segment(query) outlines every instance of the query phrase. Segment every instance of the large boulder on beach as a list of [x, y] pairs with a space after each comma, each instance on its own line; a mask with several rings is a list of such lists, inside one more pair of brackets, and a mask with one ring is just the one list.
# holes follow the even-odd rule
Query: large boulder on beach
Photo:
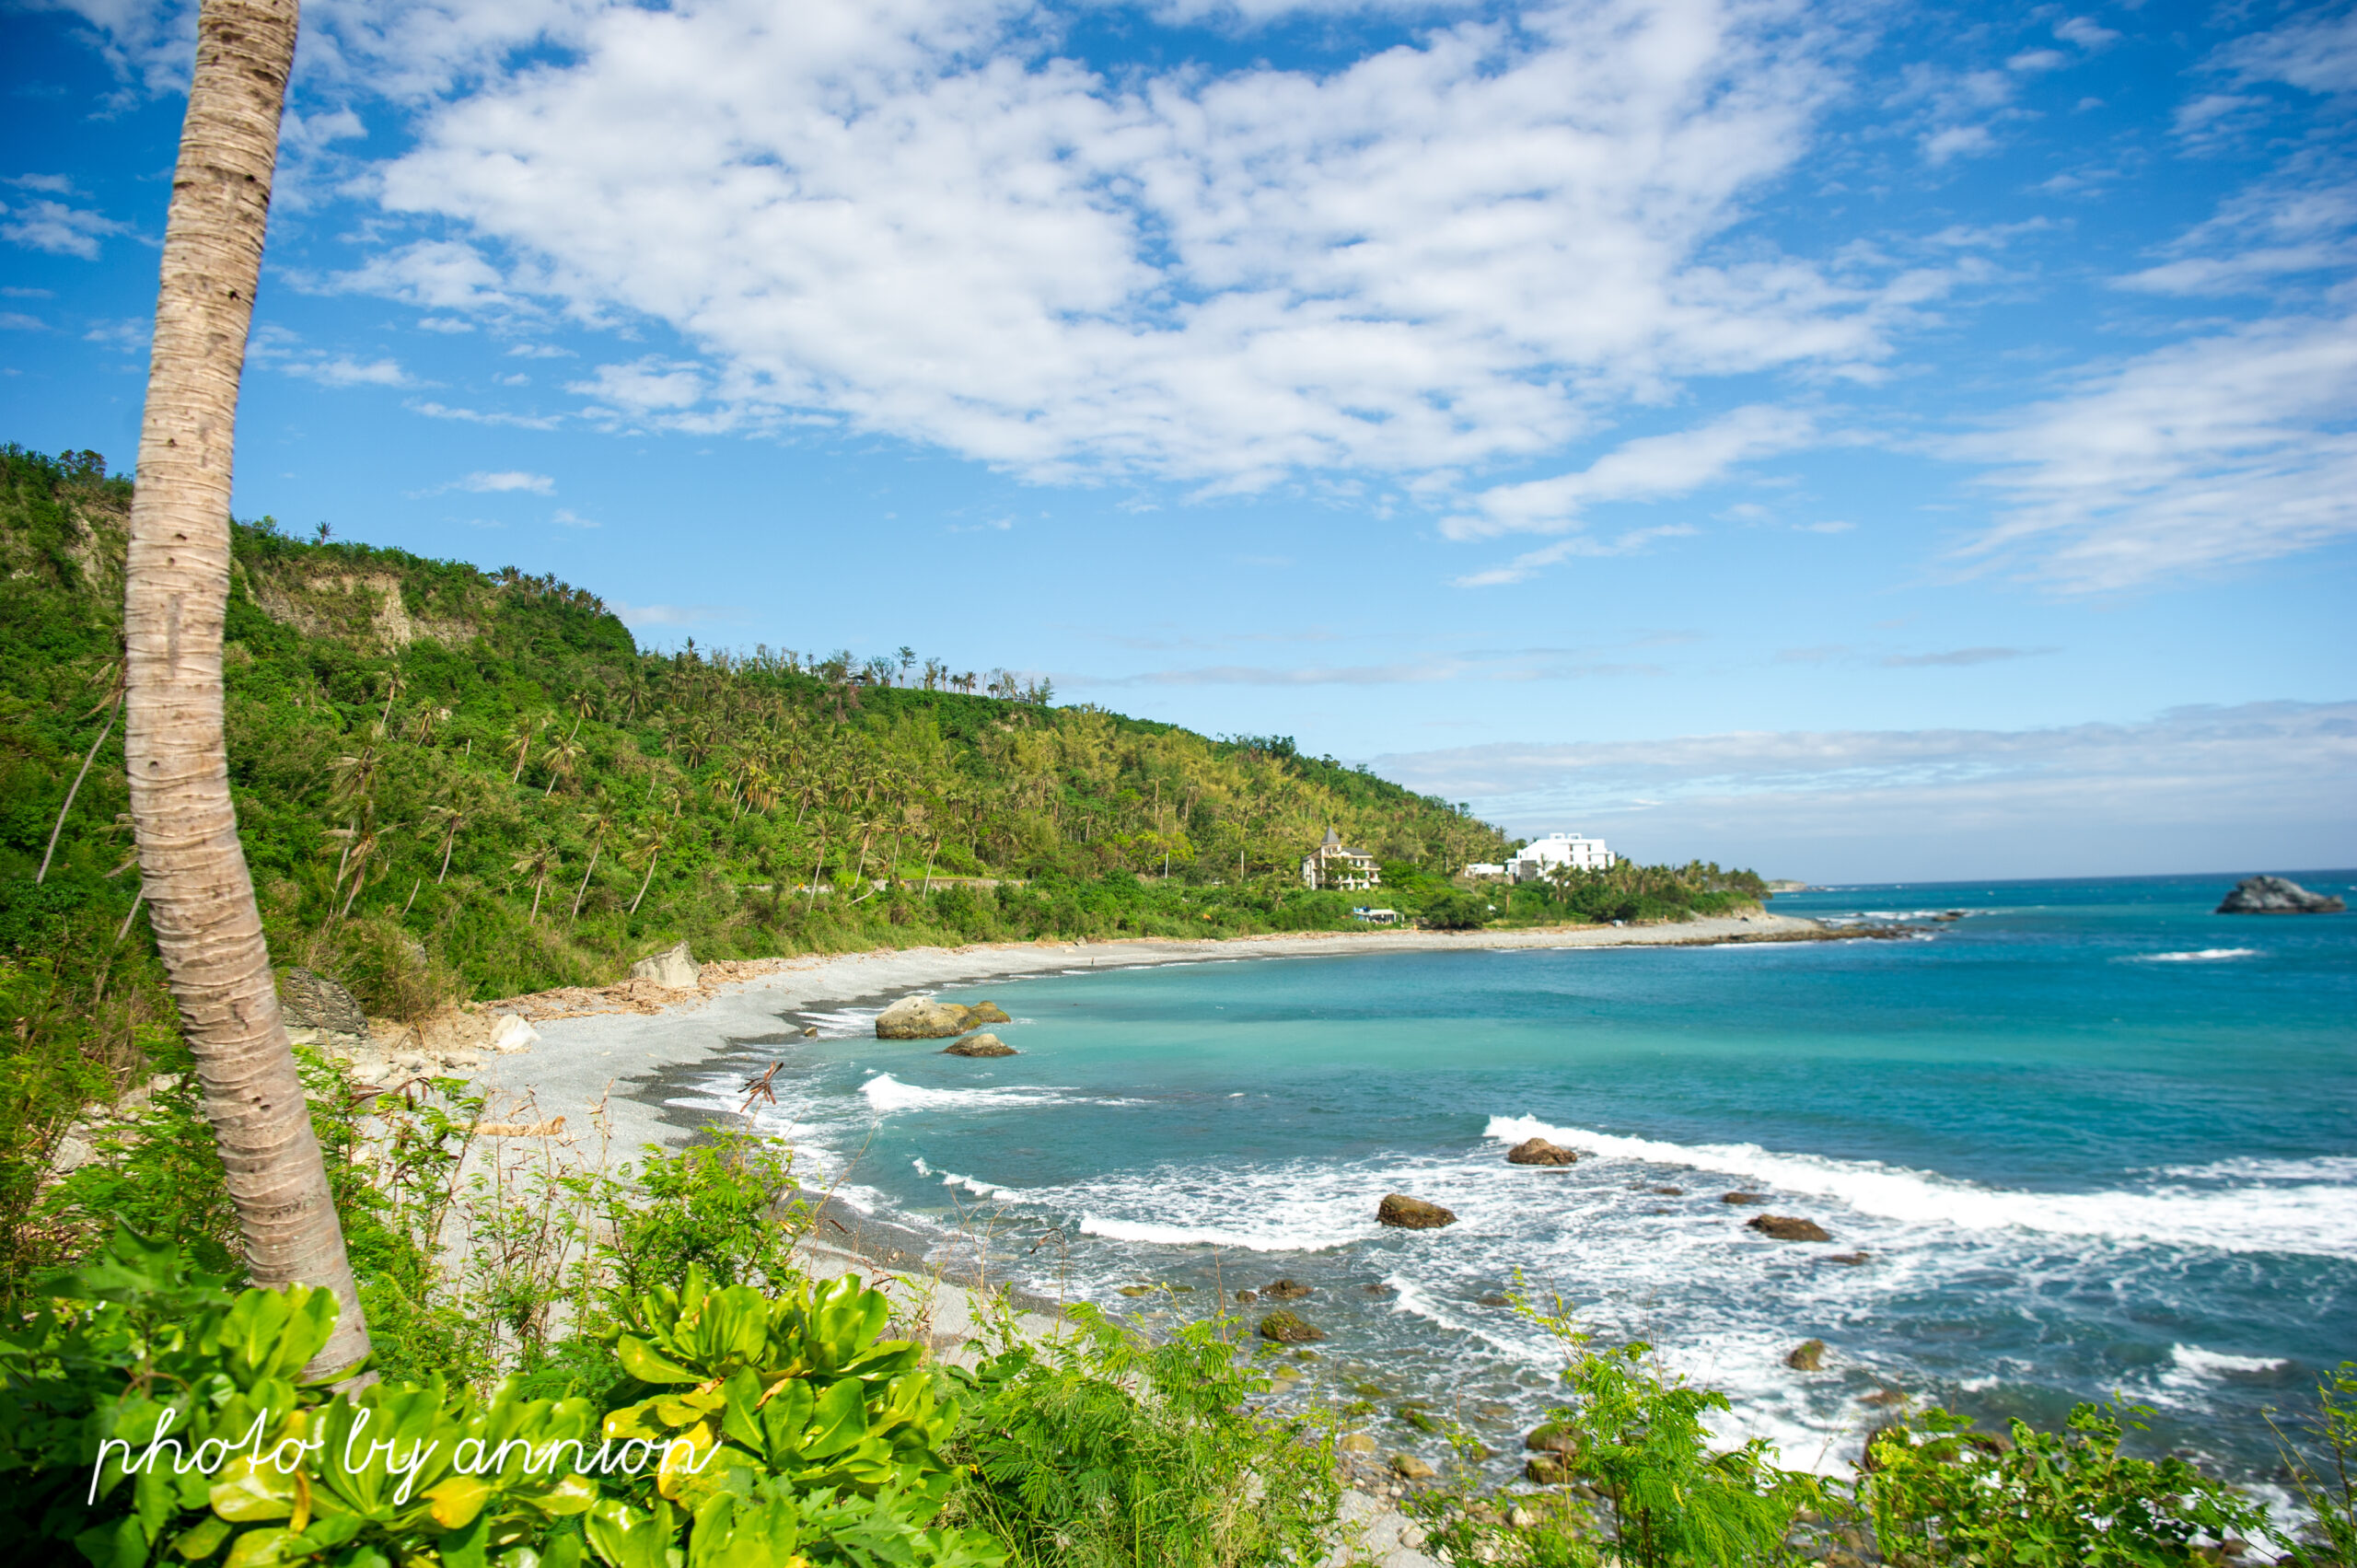
[[2340, 897], [2315, 893], [2287, 879], [2272, 875], [2258, 875], [2241, 880], [2214, 912], [2220, 914], [2328, 913], [2344, 912], [2346, 905]]
[[632, 980], [643, 980], [666, 989], [693, 989], [698, 983], [701, 969], [692, 958], [689, 942], [683, 939], [673, 947], [633, 963], [629, 973]]
[[1016, 1051], [992, 1033], [979, 1032], [959, 1040], [945, 1050], [944, 1053], [971, 1058], [1004, 1057], [1017, 1054]]
[[280, 976], [278, 988], [282, 1016], [291, 1040], [302, 1043], [355, 1051], [366, 1045], [369, 1038], [369, 1026], [364, 1010], [347, 989], [336, 981], [302, 967], [285, 969]]
[[1294, 1312], [1281, 1309], [1262, 1318], [1257, 1330], [1261, 1337], [1281, 1344], [1302, 1344], [1324, 1341], [1325, 1333]]
[[1457, 1217], [1452, 1211], [1434, 1203], [1408, 1195], [1392, 1193], [1380, 1200], [1376, 1217], [1381, 1225], [1393, 1227], [1420, 1230], [1440, 1228], [1455, 1223]]
[[1524, 1166], [1550, 1167], [1567, 1167], [1576, 1162], [1576, 1153], [1541, 1137], [1534, 1136], [1515, 1145], [1505, 1156], [1507, 1163]]
[[1776, 1240], [1820, 1242], [1832, 1240], [1830, 1234], [1811, 1220], [1803, 1217], [1771, 1214], [1762, 1214], [1747, 1222], [1748, 1227]]
[[945, 1038], [964, 1034], [972, 1027], [969, 1020], [969, 1010], [963, 1006], [939, 1003], [929, 997], [909, 995], [890, 1005], [876, 1018], [876, 1038], [900, 1040]]

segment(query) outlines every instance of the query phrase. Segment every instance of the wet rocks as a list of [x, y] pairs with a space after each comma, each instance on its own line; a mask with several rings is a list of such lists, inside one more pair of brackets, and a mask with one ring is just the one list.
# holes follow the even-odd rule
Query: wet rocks
[[1322, 1342], [1327, 1334], [1291, 1310], [1280, 1310], [1264, 1317], [1257, 1328], [1261, 1337], [1281, 1344], [1297, 1344]]
[[1523, 1472], [1526, 1480], [1535, 1484], [1552, 1485], [1566, 1483], [1573, 1479], [1572, 1472], [1563, 1459], [1551, 1455], [1542, 1455], [1526, 1461]]
[[1789, 1353], [1785, 1358], [1785, 1365], [1794, 1370], [1809, 1373], [1821, 1372], [1826, 1347], [1821, 1340], [1812, 1338], [1803, 1342]]
[[1314, 1294], [1313, 1288], [1288, 1278], [1281, 1278], [1262, 1289], [1260, 1294], [1269, 1299], [1287, 1302], [1305, 1299]]
[[1524, 1448], [1534, 1453], [1568, 1456], [1576, 1451], [1577, 1442], [1574, 1429], [1563, 1423], [1550, 1423], [1534, 1429], [1524, 1440]]
[[1337, 1447], [1341, 1452], [1355, 1454], [1370, 1454], [1376, 1451], [1376, 1445], [1373, 1437], [1362, 1433], [1346, 1434], [1338, 1441]]
[[1507, 1307], [1512, 1306], [1511, 1300], [1504, 1293], [1492, 1291], [1485, 1294], [1477, 1299], [1477, 1305], [1488, 1307]]
[[1393, 1192], [1380, 1200], [1377, 1212], [1377, 1222], [1387, 1226], [1415, 1230], [1436, 1229], [1456, 1223], [1457, 1216], [1448, 1209], [1423, 1200]]
[[961, 1039], [946, 1049], [943, 1053], [970, 1058], [1013, 1056], [1018, 1052], [994, 1034], [981, 1031]]
[[1723, 1194], [1721, 1201], [1724, 1203], [1736, 1205], [1748, 1205], [1764, 1204], [1770, 1201], [1767, 1195], [1749, 1191], [1730, 1191]]
[[698, 983], [702, 968], [692, 958], [690, 943], [684, 939], [672, 947], [633, 963], [630, 971], [630, 979], [645, 981], [667, 989], [693, 989]]
[[1577, 1156], [1574, 1152], [1541, 1137], [1534, 1136], [1510, 1148], [1505, 1157], [1508, 1164], [1541, 1167], [1568, 1167], [1576, 1161]]
[[1239, 1305], [1248, 1305], [1254, 1303], [1258, 1298], [1257, 1293], [1249, 1289], [1240, 1289], [1235, 1293], [1235, 1300]]
[[2219, 914], [2328, 913], [2344, 912], [2346, 906], [2342, 898], [2315, 893], [2287, 879], [2270, 875], [2258, 875], [2241, 880], [2214, 912]]
[[1852, 1267], [1863, 1266], [1870, 1260], [1871, 1254], [1863, 1249], [1852, 1252], [1825, 1255], [1821, 1260], [1840, 1265]]
[[1829, 1241], [1832, 1239], [1829, 1233], [1814, 1222], [1803, 1217], [1772, 1214], [1762, 1214], [1747, 1222], [1747, 1227], [1777, 1241]]
[[995, 1003], [986, 1000], [972, 1005], [965, 1009], [969, 1016], [969, 1022], [974, 1025], [1012, 1023], [1010, 1016]]
[[1437, 1472], [1433, 1466], [1413, 1455], [1402, 1452], [1390, 1457], [1389, 1465], [1393, 1472], [1405, 1481], [1427, 1481], [1434, 1478]]
[[911, 995], [893, 1003], [878, 1015], [875, 1027], [877, 1039], [934, 1039], [960, 1035], [969, 1031], [968, 1008], [939, 1003], [928, 997]]

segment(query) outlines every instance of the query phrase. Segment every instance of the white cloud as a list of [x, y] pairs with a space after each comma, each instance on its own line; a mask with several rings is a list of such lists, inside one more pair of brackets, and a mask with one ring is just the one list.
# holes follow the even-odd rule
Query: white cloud
[[2018, 412], [2001, 428], [1951, 443], [1952, 455], [1997, 466], [1985, 481], [2008, 505], [1998, 524], [1958, 553], [1978, 563], [2018, 561], [2065, 591], [2130, 588], [2172, 574], [2218, 569], [2276, 557], [2357, 532], [2357, 436], [2350, 418], [2357, 404], [2357, 318], [2344, 314], [2272, 319], [2181, 343], [2083, 377], [2061, 397]]
[[2282, 170], [2222, 203], [2217, 214], [2161, 250], [2170, 260], [2115, 281], [2119, 287], [2157, 295], [2187, 296], [2266, 293], [2281, 298], [2287, 285], [2306, 274], [2329, 284], [2357, 261], [2357, 184], [2346, 167], [2304, 156]]
[[428, 417], [490, 425], [541, 430], [555, 429], [561, 422], [561, 416], [541, 416], [521, 415], [501, 411], [485, 412], [463, 407], [452, 407], [430, 400], [409, 403], [411, 411]]
[[51, 199], [0, 203], [0, 238], [29, 249], [87, 260], [97, 260], [101, 238], [129, 232], [127, 226], [95, 211], [75, 208]]
[[2244, 82], [2277, 80], [2318, 94], [2357, 93], [2357, 12], [2345, 6], [2317, 6], [2283, 26], [2238, 39], [2219, 51], [2215, 62]]
[[724, 605], [633, 605], [609, 598], [607, 602], [610, 610], [627, 625], [633, 627], [651, 626], [689, 626], [716, 621], [726, 621], [739, 619], [747, 613], [745, 607]]
[[2061, 68], [2071, 64], [2071, 57], [2061, 52], [2050, 49], [2036, 49], [2019, 52], [2006, 61], [2007, 69], [2022, 74], [2039, 74]]
[[1551, 452], [1631, 399], [1660, 400], [1691, 378], [1796, 366], [1853, 370], [1877, 364], [1921, 293], [1884, 276], [1831, 272], [1759, 246], [1724, 257], [1713, 248], [1805, 151], [1814, 115], [1837, 87], [1832, 30], [1781, 0], [1608, 0], [1533, 7], [1508, 22], [1459, 21], [1327, 74], [1182, 68], [1109, 81], [1040, 51], [1023, 14], [933, 0], [794, 7], [718, 0], [691, 7], [603, 9], [578, 21], [566, 58], [462, 92], [424, 117], [414, 149], [379, 170], [384, 207], [435, 223], [437, 235], [379, 255], [342, 281], [438, 309], [552, 309], [578, 319], [660, 321], [687, 350], [601, 367], [575, 387], [622, 424], [704, 430], [764, 428], [822, 413], [1050, 479], [1124, 471], [1244, 489], [1311, 470], [1449, 470]]
[[0, 312], [0, 330], [16, 331], [46, 331], [46, 323], [34, 317], [17, 312]]
[[2105, 28], [2087, 17], [2070, 17], [2053, 28], [2054, 36], [2062, 41], [2075, 44], [2090, 52], [2101, 51], [2121, 36], [2118, 31]]
[[2357, 809], [2347, 782], [2357, 773], [2357, 702], [2179, 708], [2149, 721], [2017, 730], [1752, 732], [1598, 744], [1508, 744], [1376, 757], [1376, 771], [1421, 791], [1472, 801], [1480, 814], [1521, 832], [1574, 826], [1605, 833], [1622, 853], [1681, 861], [1693, 854], [1820, 879], [2071, 875], [2349, 865], [2357, 861]]
[[64, 196], [76, 193], [76, 189], [71, 178], [61, 174], [47, 174], [29, 173], [6, 179], [2, 183], [51, 195]]
[[553, 491], [554, 482], [552, 476], [522, 470], [500, 470], [471, 473], [444, 488], [476, 493], [526, 493], [546, 495]]
[[1817, 435], [1814, 419], [1801, 411], [1753, 404], [1689, 430], [1629, 440], [1584, 470], [1549, 479], [1492, 487], [1473, 498], [1473, 510], [1450, 517], [1442, 526], [1447, 537], [1463, 540], [1515, 532], [1559, 533], [1576, 526], [1584, 510], [1598, 503], [1658, 500], [1685, 495], [1724, 478], [1733, 467], [1753, 459], [1793, 450], [1812, 443]]
[[552, 520], [560, 526], [578, 529], [597, 529], [602, 526], [598, 521], [581, 517], [568, 509], [560, 508], [553, 515]]

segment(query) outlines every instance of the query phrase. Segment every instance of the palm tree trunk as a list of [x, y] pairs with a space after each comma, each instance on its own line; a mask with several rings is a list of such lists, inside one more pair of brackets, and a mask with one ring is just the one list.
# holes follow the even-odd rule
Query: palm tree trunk
[[648, 865], [640, 889], [635, 895], [627, 913], [633, 916], [651, 881], [652, 875], [660, 853], [658, 849], [650, 857]]
[[593, 846], [593, 852], [568, 916], [568, 924], [577, 918], [577, 913], [602, 848], [601, 841]]
[[48, 842], [34, 881], [38, 885], [43, 882], [60, 835], [72, 806], [99, 750], [111, 732], [119, 709], [119, 705], [110, 707], [106, 724], [89, 749], [63, 805]]
[[341, 1307], [334, 1332], [306, 1375], [325, 1376], [356, 1365], [372, 1349], [324, 1166], [283, 1020], [230, 794], [223, 725], [223, 632], [229, 577], [231, 477], [237, 400], [265, 234], [279, 124], [298, 29], [297, 0], [203, 0], [195, 64], [168, 221], [126, 561], [126, 761], [132, 810], [153, 931], [197, 1068], [242, 1236], [248, 1274], [259, 1285], [303, 1283], [333, 1290]]
[[437, 886], [442, 885], [446, 878], [459, 825], [454, 822], [446, 839], [445, 852], [437, 877]]

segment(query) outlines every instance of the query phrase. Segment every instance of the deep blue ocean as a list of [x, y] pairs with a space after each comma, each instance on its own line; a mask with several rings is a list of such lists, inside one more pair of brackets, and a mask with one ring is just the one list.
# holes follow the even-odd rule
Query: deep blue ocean
[[[1794, 1465], [1843, 1466], [1898, 1391], [1985, 1417], [2057, 1421], [2073, 1401], [2117, 1396], [2155, 1408], [2148, 1444], [2193, 1452], [2246, 1479], [2273, 1468], [2265, 1410], [2300, 1404], [2318, 1371], [2357, 1354], [2357, 916], [2214, 916], [2231, 877], [1832, 888], [1777, 898], [1775, 911], [1833, 920], [1965, 912], [1910, 939], [1704, 947], [1442, 952], [1111, 968], [1103, 947], [1079, 952], [1108, 966], [942, 993], [1000, 1001], [1017, 1058], [973, 1062], [872, 1037], [873, 1007], [784, 1016], [823, 1031], [786, 1056], [775, 1120], [856, 1204], [935, 1230], [947, 1253], [985, 1237], [1004, 1277], [1134, 1312], [1200, 1314], [1222, 1292], [1292, 1278], [1315, 1291], [1295, 1307], [1329, 1336], [1292, 1387], [1304, 1401], [1427, 1399], [1505, 1449], [1551, 1400], [1557, 1348], [1495, 1297], [1515, 1286], [1565, 1302], [1601, 1341], [1647, 1340], [1678, 1369], [1730, 1393], [1728, 1433], [1766, 1434]], [[1460, 1223], [1426, 1234], [1379, 1228], [1376, 1202], [1394, 1190], [1446, 1204]], [[1504, 1150], [1537, 1132], [1582, 1153], [1565, 1172], [1506, 1166]], [[1814, 1219], [1831, 1243], [1777, 1243], [1745, 1226], [1763, 1212]], [[1829, 1346], [1822, 1373], [1791, 1371], [1785, 1353], [1810, 1337]], [[2357, 873], [2304, 872], [2297, 880], [2357, 900]], [[1418, 1434], [1377, 1414], [1387, 1452]], [[1137, 1283], [1194, 1289], [1125, 1298]]]

